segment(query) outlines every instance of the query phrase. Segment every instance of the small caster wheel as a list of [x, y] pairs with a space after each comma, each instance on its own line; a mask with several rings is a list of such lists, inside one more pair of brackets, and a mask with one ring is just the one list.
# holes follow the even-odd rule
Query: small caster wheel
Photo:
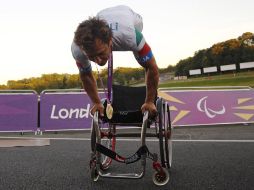
[[163, 167], [161, 172], [156, 172], [158, 171], [154, 172], [154, 173], [152, 177], [153, 181], [155, 185], [160, 186], [166, 185], [169, 181], [169, 172], [165, 169]]

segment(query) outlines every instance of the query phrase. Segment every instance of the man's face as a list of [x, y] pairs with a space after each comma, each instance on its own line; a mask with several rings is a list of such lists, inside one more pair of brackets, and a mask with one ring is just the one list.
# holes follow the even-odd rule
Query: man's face
[[112, 41], [110, 40], [109, 44], [106, 44], [99, 39], [96, 39], [95, 42], [94, 51], [92, 52], [86, 52], [86, 54], [90, 60], [96, 63], [101, 66], [103, 66], [107, 63], [109, 56], [111, 52]]

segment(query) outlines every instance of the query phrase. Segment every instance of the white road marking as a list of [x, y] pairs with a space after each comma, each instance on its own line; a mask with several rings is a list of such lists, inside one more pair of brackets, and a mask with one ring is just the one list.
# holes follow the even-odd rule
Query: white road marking
[[[207, 139], [200, 140], [184, 139], [174, 139], [171, 141], [176, 142], [213, 142], [230, 143], [254, 143], [254, 140], [235, 140], [231, 139], [227, 140]], [[31, 137], [4, 137], [0, 136], [0, 140], [9, 139], [22, 139], [24, 140], [29, 139], [27, 140], [36, 139], [40, 139], [57, 140], [62, 140], [79, 141], [90, 141], [90, 138], [55, 138], [47, 137], [43, 138]], [[142, 141], [138, 138], [118, 138], [117, 141]], [[148, 142], [153, 142], [158, 141], [158, 139], [154, 139], [148, 138], [145, 140]]]

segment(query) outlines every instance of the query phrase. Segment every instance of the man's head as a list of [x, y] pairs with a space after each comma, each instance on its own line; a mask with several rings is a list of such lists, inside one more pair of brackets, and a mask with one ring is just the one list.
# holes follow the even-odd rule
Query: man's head
[[95, 62], [99, 64], [100, 65], [105, 65], [108, 59], [109, 55], [111, 51], [112, 41], [112, 32], [107, 23], [103, 20], [101, 20], [95, 17], [92, 17], [87, 20], [86, 20], [79, 24], [75, 33], [74, 40], [74, 41], [86, 54], [90, 60]]

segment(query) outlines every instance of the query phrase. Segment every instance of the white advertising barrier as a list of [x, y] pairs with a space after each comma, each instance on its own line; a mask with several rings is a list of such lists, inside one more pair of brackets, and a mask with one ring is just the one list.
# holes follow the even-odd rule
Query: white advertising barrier
[[206, 73], [210, 73], [217, 72], [217, 67], [205, 67], [207, 68], [203, 68], [203, 72]]
[[244, 63], [240, 63], [240, 69], [254, 68], [254, 62], [246, 62]]
[[201, 69], [197, 69], [193, 70], [189, 70], [189, 75], [197, 75], [201, 74]]
[[236, 70], [236, 65], [235, 64], [232, 64], [228, 65], [221, 65], [220, 68], [221, 71], [225, 71]]

